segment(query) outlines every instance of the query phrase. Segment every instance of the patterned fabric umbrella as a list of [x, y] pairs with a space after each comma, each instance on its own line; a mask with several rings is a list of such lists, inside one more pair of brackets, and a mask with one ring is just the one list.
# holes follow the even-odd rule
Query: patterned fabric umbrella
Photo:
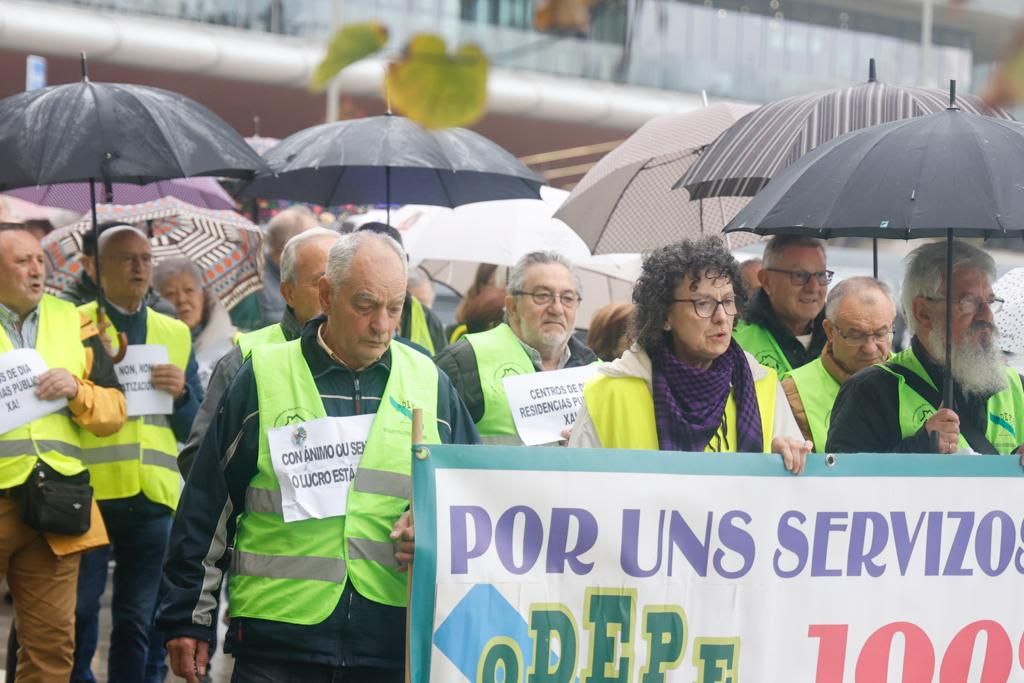
[[[687, 237], [720, 233], [725, 224], [747, 203], [746, 199], [718, 198], [692, 202], [686, 190], [672, 191], [672, 185], [697, 160], [699, 148], [709, 143], [743, 116], [754, 110], [754, 106], [719, 103], [686, 113], [662, 116], [649, 121], [627, 140], [605, 156], [583, 177], [555, 215], [575, 229], [595, 254], [632, 253], [654, 249]], [[730, 236], [730, 246], [737, 247], [757, 241], [759, 237], [741, 234]]]
[[[175, 197], [195, 207], [223, 210], [234, 210], [235, 202], [214, 178], [205, 176], [165, 180], [143, 185], [112, 183], [112, 197], [120, 205], [140, 204], [168, 197]], [[51, 185], [34, 186], [10, 190], [7, 194], [40, 205], [68, 209], [83, 214], [91, 209], [90, 189], [88, 183], [63, 183]]]
[[[874, 60], [870, 60], [869, 81], [856, 86], [791, 97], [764, 106], [741, 119], [701, 153], [700, 158], [678, 180], [676, 187], [685, 187], [694, 199], [719, 196], [753, 196], [781, 170], [818, 146], [842, 134], [883, 123], [925, 115], [946, 109], [949, 102], [948, 91], [887, 85], [875, 79]], [[977, 96], [959, 96], [956, 103], [964, 112], [1011, 120], [1011, 115], [987, 105]]]
[[1024, 355], [1024, 268], [1016, 268], [1006, 273], [993, 284], [993, 291], [996, 296], [1003, 299], [1005, 303], [994, 315], [995, 323], [999, 329], [1001, 344], [1003, 351], [1019, 355]]
[[[261, 290], [263, 279], [262, 233], [259, 228], [235, 212], [194, 207], [174, 198], [166, 198], [136, 205], [97, 205], [99, 222], [117, 221], [135, 225], [150, 236], [155, 263], [167, 258], [186, 257], [193, 261], [203, 272], [205, 286], [230, 310], [248, 295]], [[69, 288], [81, 275], [82, 237], [92, 229], [91, 216], [51, 233], [42, 242], [48, 264], [47, 289], [54, 294], [59, 294]]]

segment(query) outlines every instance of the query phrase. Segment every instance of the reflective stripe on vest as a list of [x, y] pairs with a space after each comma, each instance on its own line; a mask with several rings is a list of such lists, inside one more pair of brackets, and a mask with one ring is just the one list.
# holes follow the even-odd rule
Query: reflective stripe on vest
[[820, 358], [819, 358], [791, 372], [789, 376], [794, 382], [801, 400], [814, 445], [814, 452], [824, 453], [826, 444], [832, 409], [841, 385], [825, 368]]
[[476, 424], [480, 437], [509, 436], [519, 438], [502, 382], [505, 377], [535, 373], [536, 369], [519, 339], [507, 324], [503, 323], [486, 332], [467, 334], [464, 337], [474, 349], [484, 402], [484, 413]]
[[[131, 497], [141, 492], [151, 501], [175, 509], [180, 495], [180, 476], [177, 465], [177, 441], [171, 428], [170, 415], [148, 415], [128, 419], [121, 431], [106, 437], [99, 437], [86, 433], [82, 435], [83, 460], [88, 464], [97, 501]], [[191, 336], [186, 324], [148, 308], [146, 314], [147, 329], [145, 343], [162, 345], [167, 348], [169, 361], [185, 372], [191, 352]], [[97, 316], [97, 304], [93, 302], [78, 308], [95, 322]], [[116, 347], [117, 331], [111, 326], [106, 329]]]
[[411, 341], [425, 348], [432, 356], [436, 353], [424, 310], [420, 301], [410, 294], [406, 295], [410, 297], [410, 323], [407, 338]]
[[281, 324], [273, 324], [244, 334], [239, 337], [237, 343], [242, 356], [243, 360], [248, 359], [251, 355], [252, 349], [259, 345], [283, 343], [287, 341]]
[[[584, 388], [584, 399], [602, 447], [609, 448], [643, 450], [660, 450], [657, 432], [652, 394], [645, 379], [637, 377], [620, 378], [598, 375], [587, 382]], [[770, 452], [774, 426], [775, 403], [777, 396], [778, 379], [774, 371], [766, 368], [767, 374], [755, 382], [755, 391], [760, 414], [763, 438], [763, 452]], [[724, 435], [721, 428], [716, 435], [723, 443], [734, 447], [735, 436], [738, 432], [736, 424], [736, 407], [732, 392], [727, 400], [725, 415], [726, 429]]]
[[785, 378], [793, 369], [775, 338], [769, 331], [758, 325], [741, 321], [734, 331], [733, 336], [743, 349], [749, 353], [763, 366], [776, 372], [780, 380]]
[[251, 354], [259, 401], [260, 437], [257, 472], [246, 491], [245, 509], [239, 520], [231, 584], [231, 615], [308, 625], [322, 622], [336, 607], [348, 579], [360, 594], [382, 604], [402, 606], [406, 603], [407, 576], [398, 573], [389, 533], [394, 523], [407, 507], [410, 488], [411, 406], [424, 410], [424, 442], [440, 443], [436, 417], [438, 370], [427, 356], [401, 344], [391, 344], [391, 371], [352, 487], [345, 516], [285, 523], [281, 515], [281, 491], [272, 465], [266, 430], [326, 416], [326, 411], [298, 341], [256, 347]]
[[[81, 461], [81, 430], [73, 421], [69, 411], [65, 409], [43, 417], [4, 433], [0, 435], [0, 490], [24, 484], [38, 457], [62, 474], [69, 476], [82, 472], [85, 468]], [[50, 369], [63, 368], [77, 378], [83, 378], [86, 368], [86, 352], [80, 341], [81, 317], [74, 305], [57, 299], [49, 295], [43, 295], [37, 307], [39, 322], [35, 348]], [[0, 326], [0, 354], [14, 350], [13, 344]]]
[[[986, 422], [985, 435], [1000, 454], [1010, 454], [1022, 443], [1020, 430], [1024, 420], [1024, 391], [1019, 374], [1011, 368], [1006, 368], [1008, 388], [990, 397], [986, 405]], [[903, 439], [913, 437], [936, 411], [932, 405], [907, 385], [903, 377], [885, 364], [880, 364], [882, 369], [896, 377], [899, 383], [898, 394], [901, 435]], [[908, 348], [892, 357], [888, 363], [901, 366], [916, 374], [934, 388], [934, 384], [912, 349]], [[961, 434], [958, 445], [961, 450], [970, 448], [966, 440]]]

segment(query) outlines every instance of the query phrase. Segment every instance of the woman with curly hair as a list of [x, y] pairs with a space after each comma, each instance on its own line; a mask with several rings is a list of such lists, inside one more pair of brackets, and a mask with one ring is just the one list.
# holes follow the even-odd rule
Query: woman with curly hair
[[570, 438], [569, 446], [710, 452], [774, 452], [782, 455], [785, 465], [792, 473], [800, 473], [812, 444], [802, 437], [775, 372], [761, 366], [732, 339], [733, 324], [746, 295], [738, 264], [718, 238], [708, 237], [673, 244], [648, 254], [633, 294], [635, 343], [618, 361], [600, 366], [597, 377], [588, 382], [584, 390], [585, 401]]

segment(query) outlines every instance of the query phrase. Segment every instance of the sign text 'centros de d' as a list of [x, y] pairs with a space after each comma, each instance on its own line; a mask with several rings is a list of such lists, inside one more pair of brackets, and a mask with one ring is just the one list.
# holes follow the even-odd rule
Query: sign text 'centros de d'
[[830, 466], [818, 455], [801, 477], [788, 475], [777, 456], [432, 446], [414, 462], [414, 504], [417, 538], [411, 621], [411, 664], [414, 681], [504, 683], [694, 683], [886, 683], [1004, 683], [1024, 680], [1024, 476], [1016, 457], [845, 455]]

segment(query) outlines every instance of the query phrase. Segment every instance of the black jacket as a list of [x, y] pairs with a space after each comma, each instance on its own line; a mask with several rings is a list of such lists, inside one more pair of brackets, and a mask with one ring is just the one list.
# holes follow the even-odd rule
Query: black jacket
[[775, 314], [768, 296], [763, 289], [757, 289], [744, 313], [744, 320], [749, 323], [758, 325], [772, 334], [792, 368], [796, 369], [818, 358], [821, 354], [827, 339], [823, 329], [824, 309], [812, 323], [812, 338], [809, 346], [806, 350], [799, 340], [780, 322]]
[[[215, 615], [222, 573], [228, 566], [238, 517], [245, 509], [245, 491], [256, 473], [260, 429], [256, 385], [251, 359], [244, 362], [218, 406], [217, 415], [199, 446], [175, 517], [157, 611], [157, 623], [166, 640], [184, 636], [214, 642], [216, 628]], [[404, 663], [405, 609], [385, 606], [364, 598], [348, 584], [332, 615], [317, 625], [303, 626], [250, 618], [232, 618], [225, 649], [237, 655], [342, 667], [362, 666], [400, 669]], [[307, 323], [301, 334], [302, 349], [329, 416], [343, 416], [376, 412], [390, 373], [391, 351], [369, 367], [357, 373], [333, 361], [317, 343], [316, 335], [323, 316]], [[437, 425], [443, 443], [477, 443], [478, 435], [465, 408], [444, 373], [439, 373]]]
[[[434, 361], [448, 376], [467, 407], [474, 423], [478, 423], [483, 417], [485, 410], [484, 399], [475, 350], [467, 339], [462, 338], [436, 355]], [[598, 360], [595, 353], [572, 335], [568, 343], [570, 358], [564, 367], [569, 368], [587, 365]]]
[[[903, 439], [899, 415], [898, 379], [877, 365], [860, 371], [843, 383], [833, 406], [826, 448], [826, 452], [850, 452], [883, 453], [888, 452], [927, 453], [932, 452], [930, 437], [923, 424], [911, 438]], [[957, 387], [954, 394], [955, 411], [963, 424], [970, 424], [984, 434], [988, 423], [987, 402], [989, 397], [967, 396]], [[932, 361], [918, 339], [914, 337], [911, 343], [913, 351], [936, 387], [943, 386], [944, 368]]]

